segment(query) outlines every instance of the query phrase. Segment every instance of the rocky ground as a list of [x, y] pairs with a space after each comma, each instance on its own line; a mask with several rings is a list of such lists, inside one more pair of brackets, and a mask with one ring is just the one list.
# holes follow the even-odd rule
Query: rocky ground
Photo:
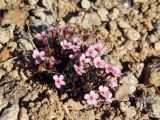
[[[147, 120], [151, 119], [156, 120], [160, 119], [160, 0], [1, 0], [0, 5], [0, 87], [0, 120], [96, 120]], [[19, 61], [16, 61], [16, 57], [30, 53], [34, 47], [32, 44], [33, 36], [32, 32], [39, 30], [40, 31], [51, 25], [52, 23], [61, 24], [66, 22], [77, 28], [83, 28], [91, 31], [96, 29], [97, 31], [94, 39], [100, 39], [106, 42], [107, 52], [108, 54], [107, 61], [118, 66], [123, 69], [123, 75], [119, 81], [119, 86], [115, 94], [115, 101], [110, 105], [97, 106], [94, 108], [88, 107], [84, 101], [80, 101], [67, 97], [67, 95], [58, 96], [56, 91], [44, 84], [32, 79], [31, 80], [27, 77], [31, 75], [31, 71], [24, 69], [27, 66], [23, 62], [25, 58], [21, 57]]]

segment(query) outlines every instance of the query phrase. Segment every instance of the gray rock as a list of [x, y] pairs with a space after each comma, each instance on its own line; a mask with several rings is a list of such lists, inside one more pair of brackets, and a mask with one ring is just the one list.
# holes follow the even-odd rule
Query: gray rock
[[39, 0], [27, 0], [28, 4], [33, 5], [33, 6], [37, 4]]
[[[16, 4], [11, 5], [13, 4], [10, 5], [15, 9], [10, 9], [6, 12], [4, 13], [4, 17], [2, 18], [1, 23], [2, 26], [10, 24], [18, 25], [19, 26], [23, 26], [24, 25], [27, 18], [29, 14], [27, 9], [21, 9], [18, 7], [13, 7], [13, 5], [18, 5], [18, 3], [14, 3]], [[16, 1], [19, 2], [20, 1], [21, 3], [21, 0]], [[18, 20], [17, 17], [16, 16], [18, 16]], [[8, 0], [10, 1], [12, 0]]]
[[136, 90], [136, 85], [138, 82], [138, 80], [132, 73], [128, 72], [129, 73], [125, 73], [120, 79], [120, 84], [121, 82], [122, 86], [120, 86], [116, 92], [115, 96], [117, 100], [121, 101], [125, 101], [129, 100], [129, 95], [135, 92]]
[[91, 28], [93, 26], [97, 25], [97, 26], [101, 25], [101, 21], [97, 13], [93, 12], [94, 13], [86, 13], [83, 20], [81, 24], [83, 28]]
[[112, 55], [107, 55], [104, 59], [106, 63], [110, 65], [119, 67], [121, 70], [123, 68], [121, 62], [120, 63], [119, 59]]
[[1, 44], [5, 44], [5, 43], [9, 42], [9, 41], [13, 36], [13, 32], [15, 28], [15, 25], [11, 25], [13, 26], [10, 26], [6, 28], [0, 28], [0, 42]]
[[19, 116], [19, 120], [29, 120], [29, 115], [28, 117], [27, 110], [26, 109], [22, 107], [20, 110]]
[[0, 98], [0, 111], [8, 105], [8, 101], [4, 99]]
[[7, 30], [1, 28], [0, 31], [0, 42], [1, 44], [5, 44], [5, 43], [9, 42], [10, 38], [10, 32]]
[[0, 79], [4, 76], [6, 72], [4, 70], [0, 69]]
[[139, 32], [134, 29], [130, 28], [132, 29], [130, 29], [127, 31], [127, 35], [128, 39], [136, 41], [136, 40], [140, 39], [141, 36]]
[[144, 67], [144, 63], [132, 63], [128, 65], [130, 66], [129, 67], [132, 72], [133, 74], [134, 72], [134, 74], [138, 79], [141, 75]]
[[107, 9], [103, 8], [99, 8], [97, 11], [97, 12], [99, 15], [101, 19], [101, 21], [108, 21], [108, 15], [109, 13]]
[[120, 12], [119, 9], [115, 8], [114, 8], [112, 12], [110, 13], [109, 18], [112, 20], [114, 20], [118, 18]]
[[[100, 39], [104, 40], [108, 38], [108, 35], [109, 33], [105, 27], [101, 26], [99, 28], [98, 26], [99, 34], [98, 33], [97, 38], [99, 36]], [[107, 50], [105, 53], [107, 54]]]
[[19, 45], [21, 49], [26, 50], [28, 51], [33, 50], [33, 46], [28, 40], [24, 39], [19, 39]]
[[81, 4], [83, 8], [88, 10], [91, 6], [91, 2], [88, 0], [82, 0]]
[[160, 51], [160, 42], [156, 42], [154, 46], [154, 47], [156, 51]]
[[128, 108], [127, 109], [125, 113], [125, 117], [128, 118], [132, 118], [137, 114], [136, 109], [135, 107], [131, 106]]
[[132, 85], [123, 85], [119, 87], [115, 94], [115, 98], [120, 101], [128, 101], [129, 99], [129, 95], [135, 92], [136, 88], [136, 86]]
[[148, 112], [149, 117], [158, 118], [160, 118], [160, 97], [151, 91], [149, 90], [145, 91], [144, 91], [142, 95], [143, 96], [141, 96], [137, 99], [136, 104], [137, 108], [140, 108], [141, 112], [143, 110], [147, 112]]
[[150, 34], [152, 35], [148, 36], [149, 42], [154, 43], [159, 40], [158, 39], [154, 34]]
[[118, 22], [118, 26], [121, 28], [130, 28], [131, 27], [128, 22], [124, 21], [126, 20], [121, 20], [119, 21]]
[[17, 43], [13, 41], [11, 43], [10, 41], [7, 45], [10, 49], [11, 53], [12, 52], [17, 48]]
[[116, 30], [117, 28], [117, 22], [115, 21], [110, 21], [109, 24], [110, 29], [112, 30]]
[[38, 99], [38, 93], [35, 91], [30, 92], [27, 96], [26, 95], [23, 99], [23, 101], [30, 101], [28, 100], [34, 101], [37, 97]]
[[159, 68], [160, 64], [160, 59], [154, 59], [150, 62], [152, 63], [147, 64], [146, 68], [145, 69], [145, 79], [147, 84], [151, 84], [157, 86], [157, 87], [160, 86], [160, 66]]
[[125, 73], [120, 79], [120, 83], [122, 83], [124, 85], [134, 85], [138, 84], [138, 79], [132, 74], [134, 73], [127, 72], [129, 73]]
[[11, 105], [11, 107], [5, 109], [2, 114], [0, 118], [0, 120], [17, 120], [18, 115], [19, 111], [19, 105], [15, 103], [16, 104]]
[[78, 111], [83, 109], [84, 107], [81, 103], [73, 100], [74, 99], [69, 99], [65, 104], [66, 106], [71, 107], [75, 110], [79, 110]]
[[4, 0], [1, 0], [0, 5], [0, 9], [6, 9], [6, 4]]
[[[46, 8], [37, 7], [36, 9], [31, 12], [35, 15], [35, 16], [40, 18], [40, 20], [46, 24], [50, 24], [49, 25], [53, 23], [55, 21], [56, 15], [55, 13], [51, 13], [53, 12], [49, 10], [44, 9]], [[49, 14], [46, 14], [47, 13]]]
[[52, 7], [53, 3], [53, 0], [42, 0], [42, 3], [44, 7], [45, 5], [46, 9], [51, 10], [53, 9], [53, 5]]
[[95, 120], [96, 119], [95, 114], [93, 110], [89, 111], [88, 110], [85, 114], [85, 116], [86, 120]]

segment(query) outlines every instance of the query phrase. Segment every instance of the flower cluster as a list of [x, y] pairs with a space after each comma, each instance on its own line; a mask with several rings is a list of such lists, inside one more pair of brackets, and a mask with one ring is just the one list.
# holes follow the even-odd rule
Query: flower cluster
[[102, 42], [98, 41], [92, 45], [88, 45], [82, 44], [92, 35], [88, 33], [80, 33], [80, 35], [73, 30], [75, 29], [68, 25], [63, 26], [59, 28], [55, 26], [51, 26], [48, 30], [40, 32], [35, 35], [36, 40], [38, 40], [43, 44], [40, 46], [36, 45], [37, 49], [34, 50], [32, 56], [35, 61], [35, 64], [38, 66], [42, 64], [51, 75], [53, 79], [56, 89], [62, 89], [67, 91], [71, 91], [72, 93], [77, 94], [81, 92], [89, 105], [97, 105], [98, 100], [102, 100], [107, 102], [107, 103], [111, 102], [112, 95], [112, 91], [114, 91], [118, 85], [117, 78], [121, 76], [121, 70], [116, 66], [109, 65], [105, 61], [105, 46]]

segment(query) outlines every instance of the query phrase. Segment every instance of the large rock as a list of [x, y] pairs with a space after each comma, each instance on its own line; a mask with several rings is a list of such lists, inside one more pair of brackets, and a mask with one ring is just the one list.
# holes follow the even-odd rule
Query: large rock
[[154, 47], [156, 51], [160, 51], [160, 42], [156, 42], [154, 46]]
[[147, 84], [149, 84], [157, 86], [157, 87], [160, 86], [160, 59], [154, 59], [150, 62], [152, 63], [147, 64], [146, 68], [145, 69], [145, 80]]
[[138, 84], [138, 80], [132, 73], [128, 72], [129, 73], [125, 73], [120, 79], [120, 83], [122, 84], [118, 89], [116, 92], [115, 96], [117, 100], [121, 101], [125, 101], [129, 100], [129, 95], [135, 92], [136, 90], [136, 84]]
[[4, 70], [0, 69], [0, 79], [4, 76], [6, 72]]
[[0, 5], [0, 10], [3, 9], [7, 8], [6, 7], [6, 4], [4, 0], [1, 0]]
[[37, 4], [39, 0], [27, 0], [27, 3], [31, 5], [36, 5]]
[[141, 36], [139, 32], [134, 29], [130, 28], [132, 29], [130, 29], [127, 31], [127, 35], [128, 39], [136, 41], [136, 40], [140, 39]]
[[0, 111], [8, 105], [8, 101], [4, 99], [0, 98]]
[[101, 25], [101, 21], [99, 15], [97, 13], [93, 12], [94, 13], [86, 13], [83, 20], [81, 24], [83, 28], [91, 28], [92, 26], [96, 26], [97, 24], [97, 26]]
[[83, 8], [88, 10], [91, 6], [91, 2], [88, 0], [82, 0], [81, 4]]
[[144, 111], [148, 113], [149, 117], [158, 118], [160, 118], [160, 99], [159, 95], [157, 95], [153, 92], [149, 90], [145, 90], [147, 91], [143, 91], [142, 95], [137, 99], [136, 104], [137, 108], [138, 108], [142, 111]]
[[0, 31], [0, 43], [3, 44], [7, 43], [10, 39], [10, 32], [7, 30], [1, 28]]
[[28, 15], [29, 15], [27, 10], [24, 10], [17, 8], [10, 10], [4, 14], [4, 18], [3, 16], [1, 23], [2, 26], [8, 24], [14, 24], [19, 26], [23, 26], [25, 23], [26, 18], [27, 20]]
[[[32, 11], [32, 12], [34, 15], [35, 16], [39, 18], [40, 18], [41, 21], [47, 24], [52, 24], [54, 21], [56, 16], [55, 13], [51, 12], [53, 11], [47, 10], [45, 8], [37, 7], [37, 8]], [[33, 23], [34, 23], [34, 22], [33, 21]]]
[[107, 9], [103, 8], [99, 8], [97, 12], [99, 15], [101, 19], [101, 21], [108, 21], [108, 15], [109, 13]]
[[24, 39], [20, 39], [19, 41], [20, 45], [19, 43], [21, 49], [26, 50], [28, 51], [33, 50], [33, 46], [28, 40]]
[[44, 5], [46, 9], [51, 10], [53, 9], [53, 5], [52, 7], [53, 3], [54, 0], [42, 0], [43, 7]]
[[20, 110], [19, 116], [19, 120], [29, 120], [29, 115], [28, 117], [27, 110], [26, 109], [22, 107]]
[[16, 104], [11, 105], [11, 107], [5, 109], [2, 114], [0, 118], [0, 120], [17, 120], [18, 115], [19, 111], [19, 105], [15, 103]]
[[128, 22], [127, 22], [124, 20], [119, 20], [118, 22], [118, 26], [121, 28], [130, 28], [131, 27]]

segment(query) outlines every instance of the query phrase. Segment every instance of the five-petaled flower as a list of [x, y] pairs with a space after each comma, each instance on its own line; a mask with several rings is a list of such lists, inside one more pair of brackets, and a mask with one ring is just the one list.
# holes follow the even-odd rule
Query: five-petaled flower
[[84, 99], [86, 99], [88, 104], [91, 105], [96, 105], [97, 104], [97, 100], [99, 97], [100, 96], [96, 93], [94, 92], [96, 91], [91, 90], [89, 94], [85, 94]]
[[67, 40], [64, 40], [60, 42], [60, 44], [64, 50], [69, 49], [73, 48], [72, 47], [72, 43], [71, 42], [67, 42]]
[[74, 32], [73, 33], [73, 28], [67, 24], [65, 24], [64, 26], [63, 24], [61, 31], [62, 29], [62, 33], [65, 38], [71, 38], [72, 37]]
[[115, 89], [118, 85], [117, 80], [111, 79], [110, 84], [109, 84], [112, 89], [115, 90]]
[[44, 44], [46, 44], [48, 37], [47, 39], [47, 35], [45, 31], [40, 32], [42, 33], [37, 33], [35, 36], [36, 39], [42, 40]]
[[107, 73], [111, 73], [112, 75], [116, 77], [120, 77], [122, 75], [121, 71], [118, 67], [114, 66], [111, 66], [106, 64], [105, 67], [106, 74]]
[[101, 53], [105, 52], [104, 51], [104, 45], [100, 42], [99, 42], [94, 45], [96, 50]]
[[87, 49], [86, 54], [86, 56], [90, 57], [94, 57], [93, 58], [97, 56], [98, 53], [95, 49], [94, 45], [92, 45]]
[[72, 48], [73, 52], [76, 52], [80, 50], [80, 46], [78, 45], [72, 45]]
[[52, 37], [55, 38], [57, 34], [58, 31], [56, 27], [55, 26], [51, 26], [49, 29], [49, 30], [52, 34]]
[[45, 52], [43, 51], [39, 52], [38, 50], [34, 50], [32, 56], [35, 60], [36, 64], [40, 64], [41, 62], [45, 60]]
[[83, 73], [87, 73], [86, 72], [83, 67], [84, 66], [79, 65], [81, 66], [74, 65], [75, 71], [76, 71], [78, 75], [82, 75]]
[[86, 55], [83, 53], [82, 53], [79, 59], [80, 60], [80, 64], [83, 65], [86, 63], [89, 63], [90, 62], [90, 58], [86, 58]]
[[93, 62], [95, 67], [98, 68], [104, 68], [105, 66], [105, 61], [100, 58], [102, 57], [97, 56], [99, 57], [94, 58]]
[[108, 87], [100, 85], [99, 87], [99, 91], [101, 96], [104, 97], [107, 102], [111, 102], [112, 93], [110, 92]]
[[54, 75], [53, 78], [55, 82], [55, 86], [59, 89], [60, 89], [62, 85], [65, 85], [64, 78], [65, 77], [61, 74], [59, 75]]
[[50, 67], [53, 68], [55, 64], [58, 64], [58, 62], [52, 55], [49, 60]]

